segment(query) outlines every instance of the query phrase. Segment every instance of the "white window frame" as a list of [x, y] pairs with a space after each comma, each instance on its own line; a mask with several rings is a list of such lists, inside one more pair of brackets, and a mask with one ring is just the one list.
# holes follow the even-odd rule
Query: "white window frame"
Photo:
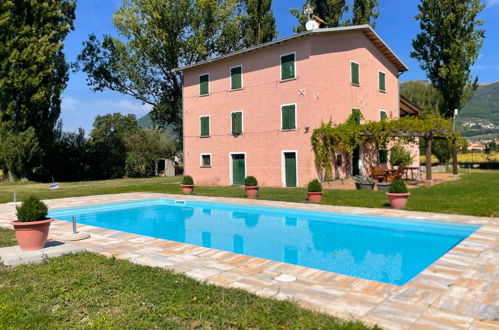
[[[379, 70], [378, 71], [378, 88], [379, 92], [386, 93], [386, 83], [387, 79], [386, 79], [387, 77], [386, 72]], [[381, 90], [380, 87], [380, 77], [379, 73], [383, 73], [385, 78], [385, 90]], [[360, 69], [359, 71], [359, 77], [360, 77]], [[359, 82], [360, 82], [360, 78], [359, 78]]]
[[298, 171], [299, 173], [299, 160], [298, 151], [296, 150], [281, 150], [281, 171], [282, 187], [287, 187], [286, 184], [286, 180], [285, 159], [285, 153], [295, 153], [296, 165], [296, 187], [300, 187], [299, 180]]
[[246, 178], [247, 174], [247, 157], [246, 152], [229, 152], [229, 169], [230, 181], [230, 185], [233, 185], [233, 168], [232, 159], [232, 155], [243, 154], [244, 156], [245, 166], [244, 170], [245, 169], [244, 177]]
[[379, 112], [379, 117], [378, 117], [380, 122], [382, 121], [381, 117], [381, 113], [384, 112], [387, 120], [388, 120], [388, 115], [386, 110], [380, 109]]
[[[211, 168], [213, 164], [212, 161], [212, 154], [210, 153], [201, 153], [200, 156], [200, 167], [203, 168]], [[209, 166], [203, 165], [203, 156], [209, 156], [210, 158], [210, 164]]]
[[229, 117], [230, 123], [230, 125], [231, 129], [230, 134], [234, 136], [233, 132], [232, 134], [233, 129], [232, 124], [232, 114], [235, 113], [241, 113], [241, 129], [242, 127], [241, 135], [244, 134], [244, 111], [242, 110], [235, 110], [230, 113], [230, 119]]
[[[211, 93], [211, 77], [209, 72], [207, 73], [201, 74], [198, 76], [199, 90], [199, 96], [201, 97], [205, 96], [209, 96]], [[206, 94], [201, 94], [201, 81], [200, 77], [207, 75], [208, 75], [208, 93]]]
[[[360, 87], [361, 78], [360, 73], [360, 63], [356, 62], [357, 61], [350, 60], [350, 65], [349, 69], [350, 73], [350, 84], [353, 86]], [[352, 69], [352, 63], [354, 63], [358, 65], [359, 84], [354, 84], [353, 82]], [[378, 86], [379, 88], [379, 85]]]
[[[291, 52], [283, 54], [280, 55], [280, 59], [279, 63], [280, 73], [279, 80], [280, 82], [284, 82], [293, 80], [297, 79], [298, 75], [297, 70], [297, 58], [296, 51], [292, 51], [294, 52]], [[295, 76], [294, 78], [282, 79], [282, 58], [288, 55], [290, 55], [293, 54], [294, 56], [294, 68]]]
[[[230, 78], [230, 91], [236, 91], [244, 89], [244, 71], [242, 63], [241, 65], [237, 65], [232, 67], [231, 66], [229, 70]], [[231, 72], [232, 74], [232, 69], [240, 67], [241, 69], [241, 88], [234, 89], [232, 85], [232, 77]]]
[[[298, 108], [297, 103], [291, 103], [287, 104], [282, 104], [280, 107], [280, 131], [286, 132], [290, 131], [294, 131], [298, 130], [298, 117], [297, 119]], [[293, 105], [295, 106], [295, 128], [293, 129], [283, 129], [283, 123], [282, 118], [283, 120], [283, 115], [282, 110], [283, 112], [283, 107], [288, 106], [290, 106]]]
[[[200, 135], [198, 135], [202, 138], [204, 138], [211, 137], [211, 133], [212, 129], [211, 124], [211, 116], [209, 115], [200, 115], [199, 117], [199, 121], [200, 127], [199, 125], [200, 130], [199, 131]], [[202, 128], [201, 123], [201, 118], [203, 118], [204, 117], [208, 117], [209, 119], [209, 134], [205, 136], [201, 135]]]

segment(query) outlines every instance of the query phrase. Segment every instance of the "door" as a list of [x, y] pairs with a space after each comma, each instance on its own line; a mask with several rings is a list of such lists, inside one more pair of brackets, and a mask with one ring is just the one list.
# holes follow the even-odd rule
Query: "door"
[[285, 176], [285, 186], [288, 187], [296, 187], [297, 185], [297, 177], [296, 172], [297, 168], [296, 163], [296, 153], [294, 152], [284, 152], [284, 156]]
[[235, 185], [242, 185], [244, 184], [245, 176], [245, 155], [243, 154], [232, 154], [232, 184]]
[[353, 150], [352, 165], [352, 174], [353, 176], [360, 175], [360, 147], [358, 146]]

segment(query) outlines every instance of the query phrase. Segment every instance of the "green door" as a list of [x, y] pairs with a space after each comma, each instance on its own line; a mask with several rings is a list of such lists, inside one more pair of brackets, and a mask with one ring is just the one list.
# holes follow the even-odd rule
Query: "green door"
[[244, 184], [245, 176], [245, 155], [243, 154], [233, 154], [232, 157], [232, 184], [236, 185], [240, 185]]
[[297, 185], [296, 170], [297, 169], [296, 164], [296, 153], [294, 152], [286, 152], [284, 153], [285, 163], [285, 181], [286, 187], [296, 187]]

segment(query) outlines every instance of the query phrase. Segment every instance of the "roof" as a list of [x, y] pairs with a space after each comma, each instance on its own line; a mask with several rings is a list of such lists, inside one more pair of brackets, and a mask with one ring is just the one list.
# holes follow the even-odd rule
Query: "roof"
[[319, 34], [328, 33], [337, 33], [353, 31], [362, 31], [366, 37], [373, 42], [373, 43], [395, 66], [401, 73], [409, 70], [405, 65], [387, 45], [376, 33], [369, 25], [358, 25], [356, 26], [350, 26], [330, 28], [322, 28], [296, 34], [247, 48], [220, 56], [202, 61], [182, 67], [174, 69], [173, 72], [183, 71], [225, 59], [244, 54], [257, 50], [283, 43], [293, 40]]
[[400, 96], [400, 115], [401, 117], [408, 116], [412, 116], [419, 117], [422, 111], [417, 105], [412, 102], [407, 98], [401, 95]]

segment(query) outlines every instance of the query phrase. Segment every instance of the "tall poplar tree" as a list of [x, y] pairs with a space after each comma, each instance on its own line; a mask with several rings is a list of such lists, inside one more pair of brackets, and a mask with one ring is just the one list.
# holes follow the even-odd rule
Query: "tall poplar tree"
[[441, 95], [443, 104], [439, 107], [443, 116], [451, 118], [455, 109], [460, 109], [472, 97], [472, 90], [468, 86], [478, 84], [478, 78], [471, 75], [471, 68], [478, 58], [480, 49], [483, 43], [485, 30], [479, 28], [485, 23], [477, 18], [484, 7], [480, 0], [421, 0], [419, 7], [419, 13], [416, 17], [420, 24], [421, 31], [412, 42], [413, 49], [411, 56], [419, 61], [421, 68], [425, 71], [428, 78]]
[[248, 47], [271, 41], [277, 37], [276, 22], [271, 8], [272, 0], [242, 0], [244, 14], [242, 16], [242, 20], [243, 42], [245, 47]]
[[378, 0], [354, 0], [353, 7], [353, 17], [350, 25], [362, 25], [367, 24], [374, 28], [376, 24], [376, 20], [379, 15], [379, 11], [377, 10], [378, 4]]
[[[53, 139], [55, 127], [60, 115], [61, 107], [61, 95], [66, 86], [69, 66], [62, 51], [64, 39], [73, 28], [73, 22], [75, 18], [75, 1], [69, 0], [1, 0], [0, 5], [0, 124], [1, 135], [13, 145], [31, 152], [18, 152], [19, 156], [16, 161], [5, 161], [10, 155], [0, 155], [4, 159], [3, 166], [9, 167], [8, 164], [18, 164], [7, 169], [12, 176], [26, 175], [27, 167], [31, 166], [39, 143], [44, 150], [50, 145]], [[14, 153], [16, 151], [2, 148], [0, 152]]]

